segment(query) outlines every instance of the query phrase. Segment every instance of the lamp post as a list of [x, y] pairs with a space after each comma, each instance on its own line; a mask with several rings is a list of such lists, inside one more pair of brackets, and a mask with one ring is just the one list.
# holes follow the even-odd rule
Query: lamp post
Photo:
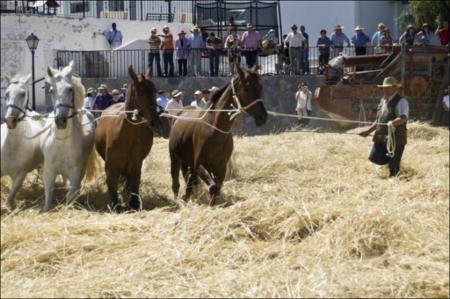
[[32, 109], [36, 111], [35, 101], [36, 103], [35, 92], [35, 64], [34, 59], [35, 51], [37, 48], [39, 41], [38, 37], [32, 33], [26, 38], [27, 45], [30, 50], [32, 55]]

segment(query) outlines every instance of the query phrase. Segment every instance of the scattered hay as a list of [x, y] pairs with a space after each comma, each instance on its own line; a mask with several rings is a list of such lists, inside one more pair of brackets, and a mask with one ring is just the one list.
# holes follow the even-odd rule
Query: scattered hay
[[[447, 130], [418, 124], [410, 126], [409, 134], [415, 132], [405, 150], [401, 176], [393, 179], [378, 173], [367, 157], [371, 144], [370, 140], [356, 136], [327, 133], [293, 132], [276, 135], [234, 139], [236, 152], [232, 168], [223, 187], [223, 205], [211, 208], [202, 201], [206, 188], [201, 184], [198, 194], [187, 205], [172, 199], [169, 159], [166, 140], [157, 139], [145, 166], [140, 188], [145, 211], [132, 214], [111, 214], [105, 209], [108, 199], [103, 177], [83, 188], [78, 202], [71, 206], [62, 206], [52, 213], [40, 213], [44, 193], [42, 183], [34, 184], [35, 175], [31, 174], [16, 199], [22, 210], [12, 213], [7, 213], [4, 203], [8, 190], [8, 182], [2, 178], [1, 255], [1, 297], [416, 297], [449, 297], [449, 138]], [[64, 196], [63, 189], [56, 196]]]

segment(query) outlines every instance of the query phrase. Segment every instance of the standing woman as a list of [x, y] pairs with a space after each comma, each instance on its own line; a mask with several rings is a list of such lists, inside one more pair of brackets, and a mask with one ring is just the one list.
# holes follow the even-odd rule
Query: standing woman
[[299, 117], [298, 120], [299, 120], [299, 124], [308, 124], [308, 120], [303, 118], [311, 115], [312, 110], [311, 105], [312, 97], [312, 93], [309, 89], [309, 85], [305, 82], [303, 82], [299, 85], [299, 89], [295, 95], [295, 99], [297, 102], [296, 110]]
[[415, 33], [413, 25], [409, 24], [407, 27], [406, 31], [400, 36], [399, 41], [402, 44], [408, 46], [413, 46], [415, 41]]
[[176, 58], [178, 62], [178, 66], [179, 76], [186, 76], [187, 74], [187, 62], [189, 47], [189, 40], [185, 37], [186, 35], [185, 31], [181, 30], [179, 34], [179, 38], [176, 42]]
[[238, 36], [236, 27], [232, 26], [229, 31], [229, 34], [226, 39], [225, 43], [225, 47], [228, 53], [230, 72], [232, 76], [234, 73], [235, 63], [240, 64], [241, 60], [241, 56], [240, 47], [241, 46], [239, 34]]

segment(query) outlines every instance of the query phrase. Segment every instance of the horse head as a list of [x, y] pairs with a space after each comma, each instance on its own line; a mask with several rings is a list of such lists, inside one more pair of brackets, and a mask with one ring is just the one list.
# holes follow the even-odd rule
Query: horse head
[[231, 84], [234, 84], [233, 87], [238, 100], [245, 111], [253, 117], [257, 126], [263, 125], [267, 120], [267, 112], [261, 99], [262, 91], [262, 85], [260, 76], [258, 73], [256, 64], [251, 69], [244, 71], [240, 68], [239, 64], [236, 64], [235, 70], [235, 75], [232, 80]]
[[126, 94], [126, 99], [125, 110], [132, 110], [137, 109], [139, 114], [147, 120], [149, 127], [157, 131], [160, 131], [162, 124], [157, 112], [156, 97], [156, 89], [151, 77], [151, 67], [148, 66], [145, 76], [141, 74], [137, 75], [130, 64], [128, 71], [129, 75], [132, 80], [128, 87]]
[[26, 116], [26, 110], [30, 108], [28, 106], [29, 102], [28, 91], [27, 85], [31, 78], [31, 74], [25, 76], [16, 76], [13, 78], [6, 77], [8, 84], [5, 94], [6, 105], [7, 111], [6, 109], [5, 119], [8, 129], [15, 129], [19, 121], [23, 120]]
[[[58, 129], [65, 129], [67, 126], [68, 119], [73, 118], [77, 113], [77, 109], [75, 99], [77, 95], [77, 91], [72, 78], [73, 62], [72, 60], [67, 66], [61, 70], [56, 70], [49, 67], [47, 69], [47, 81], [50, 86], [49, 90], [54, 108], [55, 122]], [[84, 94], [84, 91], [80, 93]]]

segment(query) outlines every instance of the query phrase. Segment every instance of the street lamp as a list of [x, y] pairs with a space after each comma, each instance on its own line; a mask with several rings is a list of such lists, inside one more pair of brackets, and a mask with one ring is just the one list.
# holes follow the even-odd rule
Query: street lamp
[[37, 48], [39, 41], [38, 37], [32, 33], [31, 33], [26, 39], [27, 44], [32, 54], [32, 109], [36, 111], [35, 101], [36, 103], [35, 92], [35, 68], [34, 57], [35, 51]]

